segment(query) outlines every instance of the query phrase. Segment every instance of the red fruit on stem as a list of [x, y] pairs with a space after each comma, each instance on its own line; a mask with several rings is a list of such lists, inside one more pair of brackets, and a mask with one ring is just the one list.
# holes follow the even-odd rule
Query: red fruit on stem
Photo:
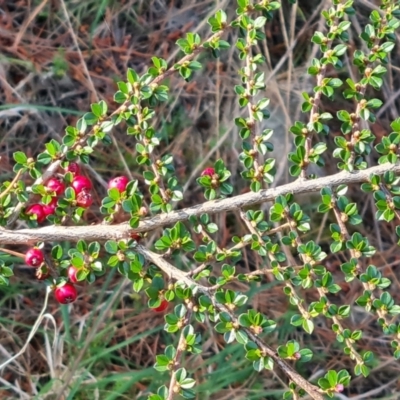
[[212, 177], [215, 173], [215, 169], [211, 167], [206, 167], [208, 168], [205, 168], [201, 174], [201, 176], [208, 176]]
[[67, 274], [69, 279], [71, 283], [76, 283], [78, 282], [77, 275], [78, 270], [73, 266], [70, 266], [67, 271]]
[[153, 311], [157, 312], [161, 312], [165, 310], [168, 306], [169, 303], [168, 302], [166, 299], [163, 299], [161, 302], [160, 306], [159, 306], [155, 308], [153, 308]]
[[43, 207], [41, 204], [33, 204], [27, 208], [26, 213], [28, 215], [36, 215], [36, 219], [38, 223], [40, 223], [44, 221], [46, 217]]
[[93, 203], [93, 199], [91, 193], [84, 190], [78, 194], [77, 193], [76, 202], [77, 206], [85, 208], [88, 208]]
[[125, 191], [128, 183], [129, 183], [129, 179], [125, 176], [119, 176], [110, 180], [108, 184], [108, 189], [116, 188], [119, 192], [121, 192]]
[[73, 284], [69, 283], [66, 283], [62, 286], [56, 287], [54, 294], [57, 301], [62, 304], [67, 304], [71, 303], [75, 301], [77, 297], [77, 290]]
[[130, 233], [130, 237], [137, 242], [139, 242], [142, 238], [138, 233], [132, 232], [134, 233]]
[[46, 186], [46, 188], [51, 192], [56, 192], [54, 193], [58, 196], [63, 194], [65, 190], [65, 186], [63, 182], [60, 180], [56, 178], [51, 178], [47, 181]]
[[46, 216], [51, 215], [55, 213], [55, 210], [57, 206], [57, 199], [53, 197], [49, 204], [42, 204], [42, 207], [44, 212]]
[[31, 248], [26, 252], [25, 257], [25, 261], [27, 265], [34, 267], [38, 267], [43, 263], [44, 259], [44, 255], [42, 251], [40, 249], [36, 248]]
[[74, 162], [69, 162], [68, 166], [65, 169], [66, 172], [70, 172], [74, 175], [78, 175], [80, 172], [80, 168], [78, 163]]
[[76, 195], [77, 195], [83, 191], [88, 191], [92, 188], [92, 184], [90, 180], [84, 176], [78, 175], [77, 174], [72, 181], [71, 185], [74, 190]]

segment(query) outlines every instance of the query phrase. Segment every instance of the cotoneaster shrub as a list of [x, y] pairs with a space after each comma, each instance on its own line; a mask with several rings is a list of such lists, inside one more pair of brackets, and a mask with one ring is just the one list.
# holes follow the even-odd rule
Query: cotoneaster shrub
[[[284, 398], [299, 398], [306, 394], [315, 399], [335, 396], [351, 385], [351, 377], [362, 376], [366, 381], [375, 363], [373, 348], [365, 350], [362, 345], [363, 329], [349, 329], [356, 308], [374, 316], [384, 336], [391, 339], [387, 349], [395, 359], [400, 358], [400, 309], [391, 290], [391, 282], [371, 260], [377, 250], [359, 227], [364, 223], [359, 205], [348, 196], [348, 186], [352, 185], [375, 199], [375, 220], [398, 224], [400, 204], [399, 165], [400, 118], [391, 123], [392, 130], [377, 141], [370, 128], [376, 119], [374, 112], [382, 106], [378, 93], [382, 88], [399, 26], [400, 6], [398, 1], [381, 0], [379, 9], [372, 11], [360, 37], [358, 49], [348, 48], [350, 18], [358, 13], [352, 1], [335, 0], [321, 13], [326, 23], [324, 30], [313, 33], [312, 42], [319, 46], [319, 52], [307, 70], [314, 83], [312, 91], [303, 93], [302, 105], [303, 117], [291, 126], [294, 148], [287, 156], [292, 183], [272, 186], [276, 173], [276, 160], [271, 157], [273, 130], [266, 128], [269, 119], [266, 76], [262, 69], [266, 57], [260, 45], [266, 38], [266, 24], [281, 6], [278, 1], [237, 0], [236, 19], [230, 20], [222, 9], [207, 21], [212, 33], [203, 39], [196, 33], [188, 33], [176, 42], [184, 56], [172, 65], [156, 56], [146, 72], [128, 69], [126, 79], [119, 82], [113, 105], [101, 101], [91, 104], [91, 109], [73, 126], [67, 126], [61, 143], [52, 139], [34, 159], [21, 151], [14, 152], [14, 180], [1, 182], [0, 205], [0, 242], [6, 253], [14, 246], [28, 246], [19, 263], [0, 262], [0, 283], [6, 286], [14, 273], [18, 277], [18, 263], [37, 268], [36, 279], [44, 280], [58, 302], [64, 304], [73, 303], [79, 294], [75, 285], [82, 281], [91, 283], [114, 268], [132, 282], [132, 290], [148, 298], [148, 305], [156, 312], [166, 312], [164, 331], [178, 338], [176, 345], [169, 345], [156, 358], [155, 369], [169, 374], [169, 380], [154, 393], [147, 393], [150, 400], [196, 397], [197, 386], [190, 367], [184, 364], [186, 354], [202, 354], [202, 339], [195, 323], [209, 321], [228, 346], [234, 341], [244, 346], [246, 359], [256, 371], [277, 369], [285, 376]], [[197, 175], [197, 185], [203, 190], [205, 202], [191, 208], [181, 208], [180, 203], [191, 191], [184, 191], [175, 170], [173, 157], [163, 151], [164, 143], [153, 124], [158, 106], [169, 99], [168, 77], [175, 73], [188, 81], [204, 71], [200, 55], [206, 52], [217, 58], [231, 47], [242, 64], [233, 91], [243, 112], [234, 119], [242, 149], [239, 155], [241, 183], [232, 181], [229, 169], [220, 158]], [[250, 288], [270, 277], [279, 282], [293, 309], [289, 324], [311, 336], [317, 324], [322, 324], [332, 331], [341, 354], [349, 360], [349, 369], [327, 369], [315, 380], [304, 364], [313, 361], [313, 351], [293, 338], [275, 348], [270, 346], [268, 338], [280, 329], [280, 322], [252, 307], [247, 292], [235, 290], [235, 281]], [[86, 174], [91, 155], [99, 144], [110, 145], [114, 127], [124, 125], [143, 178], [142, 182], [118, 175], [109, 182], [106, 196], [97, 204], [93, 198], [93, 184]], [[322, 245], [307, 235], [317, 217], [307, 214], [304, 202], [299, 203], [298, 196], [303, 193], [317, 193], [316, 215], [328, 214], [330, 239]], [[216, 224], [215, 214], [234, 211], [248, 231], [244, 236], [232, 236], [230, 246], [221, 246], [214, 238], [216, 232], [227, 228]], [[240, 274], [237, 268], [245, 252], [255, 254], [263, 261], [249, 272]], [[312, 164], [322, 168], [332, 157], [336, 159], [337, 173], [321, 177], [310, 171]], [[86, 225], [84, 214], [89, 207], [98, 209], [103, 216], [103, 224]], [[346, 285], [355, 288], [358, 294], [352, 304], [340, 304], [340, 293]], [[347, 100], [348, 107], [332, 114], [323, 107], [340, 97]], [[327, 254], [338, 254], [341, 274], [333, 274], [326, 262]], [[154, 244], [147, 246], [144, 237], [151, 231], [160, 232]], [[231, 44], [227, 33], [232, 30], [239, 32], [239, 39]], [[339, 124], [341, 133], [332, 135], [332, 124]], [[346, 56], [352, 63], [351, 74], [344, 60]], [[193, 236], [201, 237], [202, 245], [196, 245]], [[269, 203], [267, 212], [258, 205]], [[328, 147], [330, 134], [334, 147]], [[400, 237], [400, 228], [396, 225], [395, 232]]]

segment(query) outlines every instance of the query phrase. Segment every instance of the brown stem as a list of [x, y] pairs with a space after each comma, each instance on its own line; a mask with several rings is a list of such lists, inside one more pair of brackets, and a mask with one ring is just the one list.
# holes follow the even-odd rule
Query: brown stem
[[[214, 296], [210, 293], [208, 289], [201, 286], [195, 281], [187, 277], [182, 271], [170, 264], [159, 255], [140, 245], [137, 247], [137, 251], [145, 257], [149, 261], [158, 266], [162, 271], [173, 279], [182, 281], [187, 285], [192, 287], [196, 286], [199, 292], [209, 297], [213, 303], [216, 309], [229, 314], [233, 322], [238, 326], [240, 325], [235, 315], [223, 305], [217, 302]], [[323, 400], [324, 398], [320, 389], [310, 383], [292, 368], [285, 360], [281, 359], [275, 350], [269, 346], [249, 329], [241, 327], [247, 334], [250, 339], [255, 342], [265, 355], [271, 357], [286, 376], [309, 394], [314, 400]]]
[[158, 214], [152, 217], [142, 220], [137, 228], [133, 229], [126, 223], [111, 226], [103, 225], [75, 226], [49, 226], [33, 229], [8, 230], [0, 227], [0, 244], [31, 244], [40, 241], [46, 242], [55, 241], [65, 241], [76, 242], [81, 239], [87, 241], [96, 241], [117, 240], [129, 238], [132, 232], [146, 232], [181, 221], [187, 220], [192, 216], [198, 216], [204, 213], [213, 214], [229, 211], [234, 211], [238, 209], [273, 200], [280, 195], [315, 192], [327, 186], [333, 187], [343, 184], [369, 182], [370, 174], [381, 175], [388, 171], [400, 173], [400, 164], [385, 163], [368, 169], [350, 172], [344, 171], [336, 174], [307, 181], [297, 180], [291, 183], [277, 187], [243, 194], [228, 198], [209, 201], [202, 204], [168, 213]]

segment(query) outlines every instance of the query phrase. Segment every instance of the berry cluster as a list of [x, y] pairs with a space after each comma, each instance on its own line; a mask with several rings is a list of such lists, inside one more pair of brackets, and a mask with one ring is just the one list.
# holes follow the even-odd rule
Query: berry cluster
[[[72, 302], [76, 300], [77, 296], [77, 290], [73, 284], [77, 282], [77, 270], [74, 266], [70, 266], [67, 271], [69, 282], [64, 281], [59, 285], [55, 286], [54, 291], [55, 297], [58, 302], [62, 304], [67, 304]], [[25, 255], [25, 263], [29, 266], [36, 268], [36, 276], [38, 280], [44, 280], [50, 276], [50, 272], [45, 262], [45, 258], [43, 252], [39, 248], [35, 247], [28, 250]]]
[[[66, 187], [63, 179], [56, 177], [52, 177], [46, 182], [45, 187], [47, 194], [51, 195], [51, 200], [48, 204], [40, 203], [36, 203], [27, 208], [26, 215], [34, 215], [38, 223], [42, 223], [48, 215], [54, 214], [57, 206], [58, 198], [64, 194]], [[77, 206], [84, 208], [89, 207], [93, 202], [91, 191], [92, 187], [92, 182], [86, 177], [80, 174], [80, 168], [78, 164], [71, 161], [65, 169], [65, 174], [71, 173], [73, 177], [70, 186], [75, 191], [75, 202]], [[78, 269], [74, 266], [70, 265], [66, 270], [64, 278], [54, 281], [52, 285], [54, 290], [54, 294], [57, 301], [62, 304], [69, 304], [76, 300], [78, 293], [75, 284], [79, 282], [78, 275]], [[25, 264], [36, 269], [35, 275], [38, 280], [44, 280], [50, 277], [50, 271], [48, 266], [45, 261], [45, 257], [43, 251], [37, 247], [33, 247], [28, 250], [25, 255]], [[129, 180], [126, 176], [119, 176], [110, 180], [108, 184], [108, 189], [116, 189], [121, 193], [126, 190]], [[163, 304], [155, 310], [161, 309], [164, 305]], [[139, 235], [136, 240], [140, 239]]]
[[[45, 187], [46, 191], [51, 197], [50, 203], [36, 203], [29, 206], [26, 210], [26, 214], [35, 218], [38, 223], [44, 222], [47, 216], [54, 214], [57, 206], [58, 200], [56, 199], [64, 194], [66, 187], [64, 181], [61, 177], [52, 177], [46, 182]], [[73, 178], [71, 185], [75, 192], [77, 206], [85, 208], [89, 207], [93, 201], [90, 192], [92, 185], [90, 180], [84, 176], [79, 175], [80, 171], [79, 163], [74, 162], [70, 162], [64, 170], [66, 175], [68, 172], [72, 174]]]
[[[59, 197], [63, 196], [66, 188], [65, 182], [70, 181], [70, 187], [75, 191], [75, 205], [84, 208], [89, 207], [93, 202], [91, 191], [92, 187], [92, 182], [86, 177], [80, 174], [80, 168], [78, 164], [74, 162], [70, 162], [64, 170], [65, 172], [63, 177], [53, 177], [48, 180], [45, 185], [46, 193], [51, 196], [51, 200], [48, 204], [40, 203], [33, 204], [26, 210], [26, 214], [31, 215], [35, 215], [38, 223], [43, 222], [47, 216], [55, 213]], [[76, 300], [78, 293], [75, 285], [79, 280], [79, 269], [70, 264], [64, 271], [61, 278], [53, 280], [52, 285], [54, 291], [55, 299], [62, 304], [69, 304]], [[43, 280], [50, 278], [50, 270], [45, 260], [45, 257], [41, 249], [37, 247], [33, 247], [26, 252], [25, 257], [25, 263], [30, 266], [36, 269], [36, 279]], [[119, 176], [112, 179], [108, 182], [108, 190], [116, 189], [121, 193], [126, 192], [129, 180], [126, 176]], [[169, 303], [162, 295], [160, 305], [151, 309], [156, 312], [161, 312], [165, 311]], [[208, 167], [201, 173], [201, 177], [207, 176], [212, 179], [218, 177], [214, 168]], [[132, 239], [139, 241], [142, 237], [136, 233], [131, 234]], [[68, 176], [65, 180], [66, 173], [72, 174], [72, 179]], [[141, 215], [146, 215], [145, 208]]]

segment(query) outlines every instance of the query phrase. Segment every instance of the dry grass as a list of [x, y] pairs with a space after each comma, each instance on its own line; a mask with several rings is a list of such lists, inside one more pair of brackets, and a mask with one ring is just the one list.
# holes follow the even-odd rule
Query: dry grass
[[[89, 103], [103, 98], [114, 110], [113, 96], [117, 81], [124, 78], [127, 66], [144, 73], [154, 55], [167, 59], [170, 64], [179, 57], [174, 42], [188, 31], [197, 32], [205, 38], [209, 31], [204, 21], [219, 8], [226, 9], [229, 18], [234, 17], [235, 7], [232, 1], [91, 0], [47, 1], [4, 0], [0, 5], [0, 130], [0, 174], [3, 180], [12, 177], [12, 153], [22, 149], [32, 157], [43, 150], [43, 144], [53, 138], [60, 141], [65, 125], [72, 125], [89, 107]], [[51, 298], [47, 312], [52, 318], [45, 320], [24, 354], [0, 374], [0, 399], [142, 399], [168, 378], [152, 370], [155, 358], [172, 339], [162, 331], [163, 318], [147, 308], [145, 299], [132, 294], [131, 285], [115, 275], [81, 287], [78, 301], [67, 308], [60, 308]], [[221, 156], [230, 169], [237, 193], [244, 189], [240, 180], [238, 156], [241, 145], [232, 119], [241, 113], [231, 88], [238, 82], [239, 61], [232, 47], [219, 61], [200, 55], [206, 67], [189, 84], [174, 75], [168, 84], [171, 89], [170, 101], [157, 110], [156, 128], [165, 138], [163, 151], [173, 154], [178, 176], [186, 190], [182, 207], [204, 201], [194, 181], [202, 167]], [[259, 47], [268, 60], [265, 68], [272, 115], [267, 125], [275, 130], [275, 154], [280, 161], [276, 184], [290, 179], [282, 156], [292, 147], [287, 128], [300, 118], [300, 92], [312, 90], [314, 82], [304, 73], [316, 51], [310, 44], [311, 31], [324, 29], [318, 11], [329, 5], [327, 1], [300, 1], [295, 7], [285, 7], [267, 27], [267, 41]], [[198, 324], [204, 343], [202, 356], [190, 356], [185, 362], [201, 385], [199, 399], [258, 399], [281, 398], [285, 380], [278, 372], [256, 374], [244, 358], [241, 346], [226, 346], [209, 324]], [[265, 281], [250, 288], [251, 303], [256, 309], [279, 321], [279, 330], [267, 339], [270, 344], [280, 345], [292, 337], [315, 352], [315, 360], [299, 370], [316, 379], [328, 369], [352, 368], [326, 321], [321, 319], [311, 337], [290, 325], [291, 309], [280, 285]], [[30, 270], [18, 269], [10, 287], [0, 289], [0, 362], [15, 354], [22, 347], [43, 304], [44, 286], [34, 283]], [[359, 346], [374, 351], [378, 357], [375, 368], [368, 380], [356, 377], [347, 395], [353, 398], [397, 398], [399, 367], [389, 353], [389, 338], [384, 336], [371, 315], [356, 307], [347, 327], [365, 331]], [[105, 183], [109, 177], [122, 173], [143, 182], [135, 160], [135, 147], [120, 126], [114, 132], [112, 149], [99, 147], [86, 172], [96, 184], [97, 205], [105, 193]], [[352, 190], [352, 200], [358, 202], [365, 222], [363, 232], [379, 250], [373, 261], [394, 282], [390, 291], [398, 304], [400, 300], [398, 254], [394, 224], [373, 223], [373, 202]], [[381, 95], [385, 105], [379, 113], [379, 120], [372, 128], [378, 139], [387, 132], [390, 120], [398, 116], [399, 69], [393, 61], [389, 66], [388, 80]], [[245, 229], [234, 215], [219, 215], [215, 220], [221, 228], [217, 239], [221, 247], [228, 245], [233, 232], [243, 234]], [[368, 1], [356, 2], [361, 11], [353, 20], [351, 44], [355, 49], [360, 44], [357, 37], [372, 6]], [[321, 245], [327, 245], [330, 219], [315, 220], [309, 238], [319, 237]], [[343, 304], [353, 304], [363, 288], [343, 283], [343, 290], [334, 301]], [[247, 252], [239, 268], [248, 273], [265, 261], [261, 257]], [[339, 266], [344, 260], [340, 255], [330, 255], [326, 265], [342, 282]], [[353, 108], [339, 97], [334, 104], [325, 103], [326, 110], [333, 113], [341, 108]], [[59, 394], [60, 378], [71, 380], [68, 391]], [[86, 216], [91, 223], [99, 222], [100, 215], [93, 211]], [[327, 160], [326, 174], [334, 172], [336, 160]], [[308, 214], [315, 214], [315, 209], [308, 200]], [[316, 301], [310, 293], [305, 293], [307, 302]], [[235, 34], [230, 32], [227, 40], [234, 44]], [[247, 291], [247, 287], [237, 284], [236, 289]]]

